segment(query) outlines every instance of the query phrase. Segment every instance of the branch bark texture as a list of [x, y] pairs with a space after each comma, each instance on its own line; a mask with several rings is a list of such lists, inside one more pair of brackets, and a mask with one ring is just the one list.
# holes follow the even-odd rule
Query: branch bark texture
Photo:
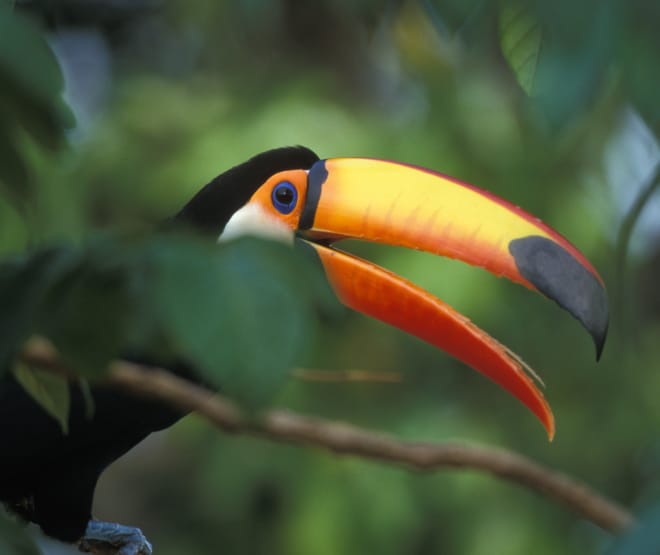
[[[117, 360], [111, 364], [109, 378], [114, 383], [137, 394], [160, 399], [185, 411], [197, 412], [225, 433], [251, 435], [275, 441], [322, 448], [338, 454], [355, 456], [424, 471], [434, 471], [446, 469], [469, 469], [485, 472], [521, 485], [561, 503], [589, 521], [612, 533], [618, 533], [632, 526], [635, 520], [627, 510], [576, 479], [546, 467], [520, 454], [504, 449], [470, 444], [449, 442], [440, 444], [404, 441], [391, 436], [366, 430], [350, 425], [297, 414], [286, 410], [273, 410], [254, 419], [246, 417], [231, 401], [196, 384], [178, 377], [165, 370]], [[25, 363], [70, 374], [51, 351], [41, 348], [32, 348], [23, 352], [21, 358]]]
[[198, 412], [223, 431], [230, 433], [243, 433], [289, 443], [320, 447], [339, 454], [352, 455], [424, 471], [457, 468], [484, 471], [535, 490], [562, 503], [605, 530], [616, 533], [630, 527], [634, 519], [626, 510], [573, 478], [545, 467], [519, 454], [504, 449], [459, 443], [438, 444], [406, 442], [385, 434], [375, 433], [346, 424], [327, 421], [282, 410], [268, 412], [257, 420], [249, 420], [229, 401], [198, 386], [162, 370], [151, 370], [132, 364], [120, 362], [113, 364], [111, 371], [113, 381], [134, 392], [159, 398], [186, 410]]

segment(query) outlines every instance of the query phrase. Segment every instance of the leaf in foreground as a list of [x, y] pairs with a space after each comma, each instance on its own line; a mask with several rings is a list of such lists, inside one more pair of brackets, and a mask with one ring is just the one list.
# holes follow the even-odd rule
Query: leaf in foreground
[[15, 367], [13, 372], [17, 381], [42, 408], [58, 422], [64, 434], [68, 434], [68, 420], [71, 401], [68, 381], [64, 378], [51, 372], [30, 367], [19, 362]]
[[[64, 247], [46, 249], [6, 262], [0, 275], [0, 296], [4, 309], [0, 316], [0, 329], [12, 333], [0, 334], [0, 352], [7, 362], [33, 334], [49, 338], [67, 364], [81, 377], [93, 380], [105, 376], [109, 361], [132, 354], [138, 360], [172, 368], [193, 367], [199, 379], [221, 388], [224, 393], [250, 406], [262, 405], [278, 391], [308, 345], [318, 304], [329, 305], [330, 295], [319, 268], [295, 250], [279, 243], [247, 238], [221, 245], [185, 236], [156, 235], [148, 239], [128, 241], [110, 237], [96, 238], [81, 250]], [[60, 382], [50, 381], [24, 367], [17, 372], [27, 390], [64, 427], [68, 417], [68, 399]]]
[[499, 24], [501, 49], [504, 57], [515, 75], [520, 86], [529, 96], [533, 96], [535, 89], [535, 80], [542, 40], [542, 33], [539, 23], [531, 14], [527, 12], [522, 4], [507, 3], [502, 5], [500, 13]]
[[5, 513], [0, 510], [0, 554], [5, 555], [40, 555], [40, 551], [26, 531], [25, 528], [20, 526], [15, 522]]

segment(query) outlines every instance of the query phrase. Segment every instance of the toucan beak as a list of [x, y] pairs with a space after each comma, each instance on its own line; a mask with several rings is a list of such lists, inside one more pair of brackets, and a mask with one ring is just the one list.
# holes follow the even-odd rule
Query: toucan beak
[[[347, 237], [407, 247], [462, 260], [541, 292], [577, 318], [592, 336], [599, 358], [605, 340], [608, 323], [607, 297], [602, 279], [588, 261], [562, 236], [519, 208], [487, 192], [426, 169], [381, 160], [354, 158], [318, 160], [308, 172], [296, 170], [273, 176], [254, 196], [265, 204], [267, 196], [285, 216], [284, 221], [315, 248], [338, 298], [351, 308], [386, 322], [436, 346], [492, 379], [526, 405], [542, 422], [550, 438], [554, 435], [554, 421], [551, 409], [531, 377], [535, 375], [516, 355], [443, 302], [411, 283], [371, 263], [335, 249], [330, 244]], [[283, 183], [296, 189], [296, 206], [288, 211], [283, 211], [276, 194]]]

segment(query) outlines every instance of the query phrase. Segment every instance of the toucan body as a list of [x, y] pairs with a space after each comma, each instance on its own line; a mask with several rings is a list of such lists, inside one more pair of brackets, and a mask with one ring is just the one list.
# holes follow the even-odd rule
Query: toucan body
[[[591, 264], [565, 238], [522, 210], [486, 191], [419, 167], [366, 158], [322, 159], [305, 147], [289, 147], [264, 152], [214, 178], [168, 222], [168, 226], [190, 228], [218, 242], [246, 233], [258, 233], [302, 244], [317, 256], [338, 299], [350, 308], [390, 324], [439, 348], [493, 380], [524, 404], [541, 422], [551, 438], [554, 433], [554, 417], [527, 366], [512, 352], [446, 304], [419, 287], [374, 264], [335, 248], [342, 239], [352, 238], [412, 248], [462, 260], [542, 293], [573, 315], [594, 338], [598, 357], [605, 341], [608, 319], [607, 299], [602, 280]], [[141, 399], [107, 385], [92, 385], [95, 411], [89, 419], [81, 390], [71, 383], [72, 403], [68, 434], [8, 376], [0, 383], [0, 498], [12, 511], [39, 525], [47, 535], [70, 542], [108, 530], [91, 521], [91, 506], [96, 482], [104, 469], [150, 433], [172, 425], [183, 415], [162, 403]], [[149, 553], [149, 545], [131, 540], [122, 554]], [[196, 379], [195, 371], [183, 365], [172, 370], [190, 379]]]

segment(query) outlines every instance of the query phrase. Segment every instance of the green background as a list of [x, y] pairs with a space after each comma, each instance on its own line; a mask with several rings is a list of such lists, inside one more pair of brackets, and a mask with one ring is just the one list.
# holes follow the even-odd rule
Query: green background
[[[288, 380], [268, 403], [389, 433], [411, 440], [481, 442], [512, 449], [581, 479], [640, 514], [652, 509], [660, 494], [660, 286], [660, 209], [654, 183], [658, 176], [660, 117], [660, 4], [648, 1], [461, 2], [275, 1], [77, 2], [5, 2], [0, 10], [0, 252], [5, 258], [45, 244], [82, 244], [95, 232], [142, 234], [177, 211], [200, 187], [222, 171], [270, 147], [303, 144], [323, 157], [354, 156], [385, 158], [432, 168], [485, 188], [525, 208], [565, 235], [596, 265], [607, 284], [612, 305], [609, 339], [599, 364], [589, 337], [569, 315], [539, 296], [475, 268], [421, 253], [349, 242], [344, 246], [406, 277], [439, 296], [523, 357], [542, 376], [557, 419], [556, 439], [549, 444], [540, 425], [519, 403], [471, 370], [421, 342], [366, 317], [333, 308], [329, 320], [297, 311], [316, 332], [301, 337], [295, 365], [306, 368], [390, 371], [402, 374], [397, 384], [322, 384]], [[221, 434], [193, 415], [166, 432], [152, 437], [105, 472], [96, 492], [95, 517], [140, 526], [161, 554], [462, 554], [643, 553], [659, 535], [652, 530], [640, 534], [643, 547], [612, 543], [612, 537], [549, 499], [512, 484], [470, 471], [415, 472], [320, 451]], [[246, 389], [258, 391], [268, 369], [252, 368]], [[270, 326], [289, 326], [294, 321], [278, 312], [264, 316]], [[66, 86], [42, 37], [60, 52]], [[646, 191], [639, 220], [630, 215], [634, 201]]]

